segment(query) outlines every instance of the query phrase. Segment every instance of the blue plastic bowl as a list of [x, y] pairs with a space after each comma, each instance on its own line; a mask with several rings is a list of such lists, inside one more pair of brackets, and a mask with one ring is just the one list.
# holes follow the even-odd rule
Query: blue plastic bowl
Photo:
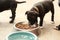
[[25, 32], [19, 31], [21, 32], [16, 32], [12, 33], [7, 36], [6, 40], [38, 40], [36, 35], [30, 32]]

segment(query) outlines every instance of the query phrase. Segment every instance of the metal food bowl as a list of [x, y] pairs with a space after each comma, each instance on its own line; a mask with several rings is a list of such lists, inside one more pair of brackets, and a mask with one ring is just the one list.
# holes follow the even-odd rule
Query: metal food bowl
[[[40, 31], [39, 27], [37, 27], [30, 29], [22, 29], [15, 26], [17, 23], [14, 25], [14, 29], [18, 30], [19, 31], [28, 31], [33, 33], [37, 35], [37, 37], [40, 33]], [[23, 22], [22, 24], [24, 24]]]

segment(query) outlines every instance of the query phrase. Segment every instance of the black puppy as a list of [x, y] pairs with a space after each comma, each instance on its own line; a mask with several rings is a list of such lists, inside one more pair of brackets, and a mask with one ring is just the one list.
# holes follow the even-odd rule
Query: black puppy
[[20, 3], [25, 3], [25, 1], [19, 2], [18, 2], [14, 0], [0, 0], [0, 12], [4, 11], [5, 10], [9, 10], [10, 9], [12, 13], [12, 16], [9, 18], [13, 19], [9, 22], [12, 23], [14, 22], [16, 11], [15, 13], [17, 6], [18, 3], [22, 4]]
[[25, 14], [27, 14], [27, 18], [29, 22], [30, 25], [37, 24], [38, 20], [37, 21], [37, 17], [40, 17], [40, 21], [39, 26], [42, 26], [43, 25], [43, 21], [45, 14], [49, 12], [50, 10], [52, 14], [51, 19], [51, 21], [55, 22], [54, 21], [54, 6], [52, 1], [44, 1], [42, 2], [36, 3], [31, 10], [26, 12]]

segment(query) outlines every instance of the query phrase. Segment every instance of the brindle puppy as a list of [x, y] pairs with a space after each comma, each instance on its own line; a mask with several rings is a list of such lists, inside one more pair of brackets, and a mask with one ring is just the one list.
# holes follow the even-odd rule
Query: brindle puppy
[[54, 6], [52, 1], [43, 1], [45, 2], [40, 2], [35, 4], [33, 8], [29, 11], [28, 11], [24, 14], [27, 14], [27, 18], [28, 20], [30, 25], [37, 24], [38, 20], [37, 19], [39, 16], [40, 20], [39, 26], [42, 26], [43, 25], [43, 21], [45, 14], [49, 12], [50, 10], [52, 15], [51, 16], [51, 21], [55, 22], [54, 21]]
[[12, 13], [12, 16], [9, 18], [13, 19], [9, 22], [12, 23], [14, 22], [16, 11], [15, 13], [17, 6], [18, 3], [22, 4], [20, 3], [25, 3], [25, 1], [19, 2], [18, 2], [15, 0], [0, 0], [0, 12], [7, 10], [9, 10], [10, 9]]

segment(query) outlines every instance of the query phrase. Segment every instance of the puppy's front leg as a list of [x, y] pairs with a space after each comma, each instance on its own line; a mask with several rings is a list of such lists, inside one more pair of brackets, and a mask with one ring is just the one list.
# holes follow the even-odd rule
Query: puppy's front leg
[[42, 26], [43, 24], [43, 18], [41, 18], [40, 21], [39, 26]]
[[54, 21], [54, 6], [52, 6], [51, 11], [52, 16], [51, 17], [52, 24], [56, 23]]
[[16, 11], [15, 13], [16, 9], [11, 9], [12, 13], [12, 17], [9, 18], [13, 19], [9, 22], [12, 23], [14, 22]]
[[40, 20], [39, 24], [40, 28], [44, 28], [42, 27], [43, 25], [43, 20], [44, 16], [39, 18], [41, 19]]

